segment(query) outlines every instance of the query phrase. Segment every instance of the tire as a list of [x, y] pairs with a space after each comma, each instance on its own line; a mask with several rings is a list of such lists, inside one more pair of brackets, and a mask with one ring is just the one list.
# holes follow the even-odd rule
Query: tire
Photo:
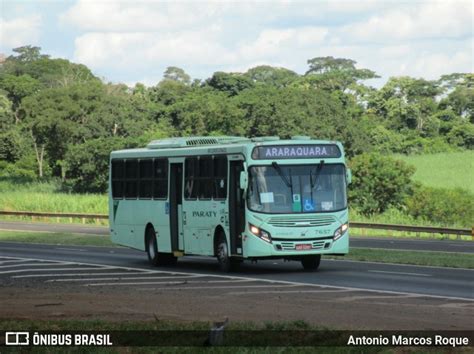
[[221, 233], [218, 238], [216, 249], [216, 255], [220, 270], [224, 272], [229, 272], [237, 270], [239, 265], [240, 265], [240, 261], [232, 258], [229, 253], [229, 249], [225, 235]]
[[304, 270], [309, 271], [316, 271], [318, 268], [320, 264], [321, 259], [321, 255], [313, 255], [309, 256], [306, 256], [301, 259], [302, 267], [303, 265]]
[[155, 266], [172, 265], [176, 265], [177, 261], [177, 257], [175, 257], [171, 254], [167, 253], [159, 253], [158, 250], [155, 232], [153, 227], [149, 227], [146, 232], [145, 243], [148, 259], [151, 265]]
[[160, 265], [159, 259], [159, 255], [157, 245], [156, 236], [153, 227], [149, 227], [146, 231], [145, 244], [146, 251], [147, 253], [148, 259], [151, 265], [156, 266]]

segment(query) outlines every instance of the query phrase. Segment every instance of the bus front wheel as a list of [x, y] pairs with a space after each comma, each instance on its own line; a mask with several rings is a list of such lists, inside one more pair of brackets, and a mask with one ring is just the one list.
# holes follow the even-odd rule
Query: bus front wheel
[[229, 249], [226, 238], [224, 234], [220, 234], [218, 238], [216, 250], [217, 260], [218, 260], [219, 268], [224, 272], [228, 272], [235, 271], [238, 267], [240, 263], [239, 260], [233, 259], [230, 255]]
[[321, 259], [321, 255], [312, 255], [310, 256], [304, 256], [301, 260], [302, 265], [305, 270], [309, 271], [313, 271], [317, 270], [320, 264]]

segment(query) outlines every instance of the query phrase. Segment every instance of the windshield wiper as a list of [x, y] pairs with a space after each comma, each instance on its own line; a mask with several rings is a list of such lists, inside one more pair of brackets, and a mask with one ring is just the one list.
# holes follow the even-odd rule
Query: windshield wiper
[[292, 190], [292, 183], [287, 178], [284, 174], [277, 162], [273, 161], [275, 162], [272, 162], [272, 166], [277, 172], [287, 187], [291, 188]]
[[310, 171], [310, 182], [311, 190], [315, 187], [317, 180], [321, 172], [322, 168], [324, 165], [325, 161], [323, 160], [321, 160], [320, 164], [318, 164], [316, 171], [315, 177], [313, 182], [312, 172], [312, 168]]

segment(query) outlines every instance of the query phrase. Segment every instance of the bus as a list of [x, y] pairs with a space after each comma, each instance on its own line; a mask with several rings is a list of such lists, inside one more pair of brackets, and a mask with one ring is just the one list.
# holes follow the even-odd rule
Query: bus
[[144, 148], [113, 151], [110, 156], [109, 193], [109, 217], [111, 238], [114, 243], [146, 252], [152, 265], [172, 265], [182, 256], [195, 255], [216, 257], [221, 270], [227, 272], [235, 269], [245, 260], [285, 259], [299, 261], [305, 270], [312, 271], [319, 267], [322, 254], [331, 255], [346, 255], [349, 249], [347, 186], [351, 179], [351, 172], [346, 166], [343, 147], [340, 142], [316, 140], [305, 136], [297, 136], [284, 140], [277, 137], [263, 137], [249, 138], [225, 136], [221, 137], [192, 137], [172, 138], [152, 141]]

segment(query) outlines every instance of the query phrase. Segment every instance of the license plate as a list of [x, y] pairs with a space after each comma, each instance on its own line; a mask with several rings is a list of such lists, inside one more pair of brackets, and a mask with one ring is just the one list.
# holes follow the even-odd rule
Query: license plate
[[295, 247], [296, 250], [308, 250], [312, 249], [312, 245], [310, 244], [297, 244]]

